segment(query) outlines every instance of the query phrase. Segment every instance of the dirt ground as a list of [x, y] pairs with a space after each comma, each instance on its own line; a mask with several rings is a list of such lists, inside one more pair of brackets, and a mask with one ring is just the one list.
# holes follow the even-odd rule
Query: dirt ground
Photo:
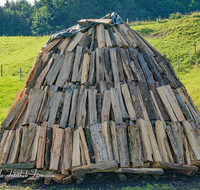
[[75, 180], [73, 179], [71, 184], [66, 185], [54, 183], [53, 184], [48, 186], [44, 185], [43, 181], [40, 182], [27, 185], [22, 183], [23, 179], [11, 181], [7, 183], [1, 179], [0, 184], [0, 189], [27, 189], [25, 190], [34, 189], [54, 189], [58, 190], [71, 189], [90, 189], [94, 190], [99, 189], [128, 189], [126, 190], [133, 189], [138, 189], [136, 190], [145, 189], [189, 189], [191, 190], [196, 189], [200, 189], [200, 173], [196, 173], [194, 177], [181, 176], [176, 174], [166, 174], [162, 176], [158, 179], [157, 180], [151, 176], [140, 176], [140, 177], [136, 175], [135, 176], [127, 175], [127, 179], [125, 182], [121, 182], [116, 174], [104, 174], [104, 175], [101, 180], [95, 180], [95, 175], [87, 175], [87, 176], [82, 184], [78, 185], [77, 185]]

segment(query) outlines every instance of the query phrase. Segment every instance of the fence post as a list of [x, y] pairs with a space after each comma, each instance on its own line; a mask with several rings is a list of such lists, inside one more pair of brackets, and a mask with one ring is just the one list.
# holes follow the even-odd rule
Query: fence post
[[138, 25], [138, 18], [136, 18], [136, 21]]
[[3, 77], [3, 65], [1, 63], [1, 77]]
[[148, 15], [148, 22], [150, 22], [150, 17]]
[[188, 52], [188, 62], [190, 60], [189, 55], [189, 49]]
[[197, 11], [197, 18], [198, 16], [198, 9]]
[[178, 69], [179, 67], [179, 56], [178, 58]]
[[194, 42], [194, 48], [196, 54], [196, 42]]
[[22, 76], [22, 70], [20, 66], [20, 79]]
[[128, 19], [127, 17], [127, 24], [129, 24]]

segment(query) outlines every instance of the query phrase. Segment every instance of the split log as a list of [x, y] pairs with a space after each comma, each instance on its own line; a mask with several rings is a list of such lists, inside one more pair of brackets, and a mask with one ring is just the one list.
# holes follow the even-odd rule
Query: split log
[[55, 85], [61, 87], [63, 87], [65, 83], [65, 82], [69, 81], [69, 77], [72, 69], [72, 64], [74, 60], [75, 54], [74, 52], [67, 52], [65, 56], [65, 59], [63, 60], [63, 64], [58, 75]]
[[72, 93], [72, 91], [70, 90], [66, 90], [65, 93], [64, 102], [62, 110], [63, 110], [62, 113], [60, 122], [59, 127], [62, 128], [66, 128], [69, 114], [71, 101]]
[[29, 178], [23, 181], [22, 183], [25, 184], [30, 184], [37, 183], [41, 181], [42, 181], [42, 177], [29, 177]]
[[109, 30], [108, 31], [111, 39], [112, 45], [113, 46], [117, 46], [115, 38], [112, 27], [111, 27], [107, 29]]
[[33, 141], [34, 138], [36, 133], [36, 128], [37, 124], [33, 123], [31, 123], [28, 128], [28, 130], [24, 137], [24, 141], [22, 141], [23, 144], [21, 145], [20, 154], [18, 160], [19, 164], [20, 162], [24, 163], [28, 161], [29, 157], [30, 148], [31, 148]]
[[60, 159], [60, 155], [62, 144], [63, 137], [64, 131], [63, 129], [57, 128], [56, 130], [56, 134], [54, 138], [53, 137], [53, 142], [51, 154], [51, 157], [49, 170], [55, 171], [58, 170], [59, 161]]
[[105, 29], [104, 33], [105, 31], [105, 43], [107, 47], [111, 48], [113, 45], [112, 44], [108, 30]]
[[70, 51], [70, 52], [75, 48], [79, 41], [83, 38], [84, 34], [85, 33], [78, 32], [73, 40], [69, 45], [66, 51]]
[[123, 125], [118, 125], [116, 126], [117, 136], [119, 151], [120, 168], [121, 167], [130, 167], [130, 160], [128, 148], [127, 133], [127, 127]]
[[85, 181], [86, 176], [81, 177], [76, 179], [76, 184], [79, 185], [82, 183], [83, 183], [84, 179]]
[[126, 105], [130, 119], [131, 120], [133, 121], [137, 119], [136, 117], [136, 113], [133, 107], [132, 101], [130, 100], [132, 100], [130, 94], [128, 87], [128, 86], [127, 84], [123, 84], [122, 86], [121, 84], [121, 87], [123, 95]]
[[52, 178], [51, 179], [57, 183], [61, 183], [63, 178], [65, 178], [65, 175], [59, 174], [54, 174]]
[[77, 106], [77, 103], [78, 99], [77, 101], [78, 97], [78, 89], [74, 89], [72, 99], [71, 103], [72, 102], [70, 115], [69, 118], [69, 122], [68, 126], [74, 128], [75, 123], [75, 119]]
[[44, 167], [48, 169], [49, 169], [50, 165], [51, 155], [52, 142], [53, 138], [53, 128], [47, 128], [46, 133], [46, 138], [45, 153], [45, 157], [44, 162], [45, 160]]
[[118, 165], [117, 161], [113, 160], [114, 161], [108, 161], [100, 163], [94, 164], [83, 166], [78, 167], [74, 169], [73, 168], [72, 174], [73, 172], [73, 177], [78, 178], [82, 177], [83, 176], [88, 173], [102, 172], [106, 172], [106, 170], [108, 170], [112, 169], [114, 171], [118, 166]]
[[101, 123], [101, 119], [102, 105], [102, 101], [103, 97], [101, 93], [97, 94], [97, 98], [96, 96], [97, 102], [97, 117], [98, 123]]
[[88, 53], [86, 53], [85, 55], [84, 53], [83, 66], [82, 74], [81, 79], [81, 83], [82, 85], [86, 83], [87, 82], [89, 69], [90, 57]]
[[122, 115], [119, 102], [118, 93], [116, 89], [115, 88], [111, 88], [110, 93], [112, 105], [113, 111], [114, 111], [115, 121], [117, 124], [121, 124], [123, 123], [122, 116]]
[[89, 45], [91, 38], [90, 36], [86, 34], [84, 37], [82, 47], [83, 45], [83, 54], [87, 53], [89, 49]]
[[126, 79], [125, 78], [123, 66], [120, 53], [118, 53], [119, 49], [117, 46], [117, 63], [119, 71], [120, 82], [122, 82], [126, 83]]
[[44, 53], [46, 53], [50, 51], [55, 45], [56, 47], [56, 43], [57, 44], [61, 41], [62, 37], [61, 38], [55, 39], [46, 45], [42, 47], [41, 51]]
[[104, 29], [104, 25], [102, 24], [100, 24], [96, 26], [97, 35], [98, 47], [100, 48], [104, 48], [105, 46], [105, 38]]
[[62, 184], [70, 184], [71, 182], [72, 175], [69, 176], [62, 179]]
[[95, 61], [96, 56], [95, 58], [96, 51], [92, 51], [90, 58], [89, 68], [88, 81], [89, 82], [91, 83], [89, 84], [93, 84], [93, 83], [95, 76], [95, 72], [94, 74], [95, 68], [96, 63], [95, 65], [96, 62]]
[[117, 37], [118, 35], [123, 44], [124, 49], [125, 48], [129, 47], [129, 43], [128, 45], [127, 40], [123, 34], [118, 31], [120, 30], [116, 30], [118, 29], [114, 26], [112, 26], [112, 30], [113, 29], [115, 33], [113, 34], [117, 34]]
[[94, 47], [95, 41], [94, 42], [95, 34], [95, 29], [96, 31], [95, 27], [93, 27], [91, 28], [92, 32], [91, 30], [92, 34], [92, 37], [90, 49], [90, 52], [94, 51]]
[[113, 153], [114, 159], [118, 161], [119, 164], [119, 154], [118, 143], [117, 136], [116, 125], [114, 121], [110, 121], [110, 126], [112, 139], [112, 143]]
[[164, 174], [164, 170], [163, 169], [151, 168], [119, 168], [117, 169], [113, 172], [118, 173], [124, 173], [133, 174], [148, 175], [162, 175]]
[[143, 162], [142, 150], [139, 131], [138, 125], [134, 124], [136, 125], [132, 125], [128, 126], [128, 133], [129, 141], [130, 151], [132, 167], [139, 167], [144, 165]]
[[103, 103], [102, 107], [101, 120], [102, 123], [106, 121], [109, 121], [110, 115], [111, 101], [110, 90], [106, 90], [105, 92], [104, 90], [103, 99]]
[[66, 37], [63, 41], [63, 42], [59, 44], [58, 49], [59, 50], [65, 49], [69, 43], [70, 42], [70, 38]]
[[114, 160], [112, 148], [111, 139], [110, 128], [109, 123], [110, 122], [106, 121], [102, 123], [102, 129], [105, 142], [106, 146], [107, 153], [108, 155], [108, 159], [111, 160], [109, 161]]
[[43, 168], [44, 164], [45, 147], [46, 136], [47, 124], [48, 123], [44, 124], [43, 125], [40, 130], [39, 142], [38, 143], [37, 157], [37, 161], [36, 168]]
[[96, 98], [97, 90], [91, 89], [89, 89], [88, 92], [89, 108], [88, 113], [89, 111], [89, 125], [96, 124], [97, 122], [97, 113], [96, 102]]
[[5, 130], [3, 134], [3, 135], [0, 145], [0, 161], [2, 156], [4, 149], [4, 145], [5, 147], [6, 142], [9, 132], [9, 130]]
[[118, 34], [119, 33], [113, 33], [113, 35], [114, 35], [117, 46], [121, 47], [119, 48], [124, 47], [124, 44], [122, 40]]
[[107, 84], [109, 90], [112, 86], [113, 88], [113, 73], [112, 71], [110, 57], [109, 48], [105, 48], [104, 51], [104, 69], [105, 79], [107, 83]]
[[48, 127], [53, 127], [53, 126], [55, 119], [59, 104], [63, 93], [61, 92], [56, 92], [54, 95], [52, 103], [50, 110], [48, 122]]
[[93, 124], [95, 125], [91, 125], [90, 128], [92, 140], [95, 156], [95, 159], [96, 163], [108, 161], [109, 160], [107, 152], [105, 147], [106, 147], [105, 141], [103, 135], [102, 127], [101, 124]]
[[101, 81], [103, 80], [99, 81], [99, 90], [102, 95], [106, 89], [107, 91], [107, 82], [105, 81]]
[[139, 71], [136, 67], [133, 61], [132, 61], [129, 63], [131, 68], [133, 72], [137, 78], [137, 79], [140, 83], [142, 80], [142, 76], [141, 76]]
[[117, 60], [116, 49], [115, 48], [111, 48], [110, 51], [110, 55], [112, 68], [114, 80], [114, 82], [120, 82], [119, 76], [119, 72]]
[[140, 133], [141, 144], [142, 144], [143, 160], [145, 162], [151, 162], [153, 161], [152, 154], [152, 149], [149, 136], [148, 131], [148, 126], [145, 120], [141, 119], [138, 119], [136, 122], [137, 126], [138, 125]]
[[104, 49], [102, 48], [97, 48], [96, 51], [96, 83], [99, 83], [99, 81], [104, 80], [104, 68], [105, 67], [104, 63], [105, 65], [104, 60]]
[[74, 131], [73, 142], [73, 147], [72, 162], [72, 167], [77, 167], [81, 165], [80, 154], [80, 147], [79, 140], [80, 138], [79, 131], [78, 129]]

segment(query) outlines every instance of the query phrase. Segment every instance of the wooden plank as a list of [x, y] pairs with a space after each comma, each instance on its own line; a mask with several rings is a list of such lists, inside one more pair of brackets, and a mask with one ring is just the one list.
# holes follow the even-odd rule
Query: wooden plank
[[63, 153], [63, 157], [64, 169], [68, 171], [70, 171], [72, 168], [72, 156], [73, 152], [72, 147], [72, 129], [73, 128], [69, 127], [65, 129], [65, 135], [64, 133], [65, 137], [64, 148]]
[[96, 23], [100, 22], [98, 23], [104, 23], [110, 25], [112, 21], [112, 19], [82, 19], [76, 22], [79, 24], [84, 24], [86, 22], [90, 22], [91, 21]]
[[74, 177], [77, 178], [81, 177], [88, 173], [90, 173], [103, 172], [110, 169], [115, 170], [118, 166], [118, 165], [117, 161], [113, 160], [114, 161], [108, 161], [100, 163], [94, 164], [78, 167], [74, 169], [73, 170], [72, 172]]
[[164, 174], [164, 170], [163, 169], [153, 168], [119, 168], [115, 170], [114, 173], [122, 173], [133, 174], [148, 175], [162, 175]]
[[104, 90], [103, 99], [102, 110], [101, 117], [101, 121], [102, 123], [106, 121], [109, 121], [110, 115], [111, 101], [110, 90], [106, 90], [105, 92]]
[[40, 132], [39, 140], [38, 144], [37, 159], [36, 168], [43, 168], [44, 164], [45, 147], [46, 136], [47, 124], [47, 123], [41, 127]]
[[96, 51], [92, 51], [91, 54], [90, 58], [89, 69], [88, 82], [90, 82], [90, 84], [93, 84], [95, 73], [94, 74], [95, 70], [95, 60], [96, 56], [95, 58]]
[[96, 26], [97, 33], [97, 37], [98, 47], [100, 48], [104, 48], [105, 46], [105, 38], [104, 29], [104, 25], [102, 24], [100, 24]]
[[133, 107], [132, 101], [128, 87], [128, 86], [127, 84], [123, 84], [122, 86], [121, 84], [121, 87], [123, 95], [126, 105], [130, 119], [131, 120], [133, 121], [137, 119], [136, 117], [136, 113]]
[[65, 96], [64, 100], [63, 109], [60, 122], [59, 127], [64, 128], [66, 128], [69, 114], [71, 101], [72, 93], [72, 91], [70, 90], [66, 90], [65, 92]]
[[130, 160], [128, 148], [127, 133], [127, 127], [123, 125], [118, 125], [116, 126], [117, 136], [119, 152], [120, 167], [130, 167]]
[[28, 130], [24, 137], [24, 141], [23, 139], [20, 151], [20, 154], [18, 160], [19, 164], [20, 162], [24, 163], [28, 161], [29, 153], [31, 146], [33, 142], [33, 140], [35, 136], [36, 132], [36, 128], [37, 124], [33, 123], [30, 123], [29, 128], [28, 126]]
[[111, 160], [109, 161], [114, 160], [114, 158], [112, 148], [111, 138], [110, 129], [109, 123], [110, 122], [106, 121], [102, 123], [102, 129], [105, 142], [106, 146], [107, 153], [108, 155], [108, 159]]
[[78, 77], [78, 72], [81, 59], [82, 51], [82, 46], [77, 46], [76, 51], [76, 53], [73, 65], [73, 70], [72, 77], [71, 81], [74, 82], [76, 82]]
[[41, 51], [44, 53], [48, 53], [53, 47], [61, 41], [62, 37], [60, 38], [55, 39], [46, 45], [42, 47]]
[[115, 48], [111, 48], [110, 51], [110, 56], [112, 68], [114, 80], [114, 82], [120, 82], [119, 76], [119, 72], [117, 59], [116, 50]]
[[71, 38], [66, 37], [63, 41], [63, 42], [59, 44], [58, 49], [59, 50], [65, 49], [69, 43]]
[[132, 167], [140, 167], [144, 165], [143, 163], [143, 159], [142, 150], [141, 144], [139, 131], [139, 127], [135, 124], [136, 125], [132, 125], [128, 126], [128, 134], [129, 140], [130, 152]]
[[95, 89], [89, 89], [88, 92], [89, 110], [88, 109], [89, 115], [88, 113], [89, 121], [89, 125], [96, 124], [97, 122], [97, 113], [96, 102], [96, 98], [97, 90]]
[[48, 122], [48, 127], [53, 127], [54, 122], [58, 108], [59, 104], [60, 101], [62, 96], [62, 92], [56, 92], [54, 95], [52, 104], [50, 110]]
[[78, 128], [81, 140], [84, 152], [85, 159], [87, 163], [87, 165], [90, 165], [91, 163], [89, 153], [88, 147], [86, 141], [86, 140], [83, 129], [81, 126]]
[[91, 125], [90, 128], [92, 140], [95, 156], [95, 159], [96, 163], [108, 161], [109, 160], [108, 155], [106, 150], [106, 146], [105, 141], [103, 135], [102, 127], [101, 124], [93, 124], [95, 125]]
[[84, 34], [80, 32], [78, 32], [73, 40], [69, 45], [66, 51], [71, 51], [75, 48], [79, 41], [83, 38]]
[[78, 93], [78, 89], [74, 89], [72, 99], [71, 103], [72, 102], [70, 115], [69, 118], [69, 125], [68, 123], [69, 127], [70, 127], [74, 128], [75, 120], [77, 105]]
[[105, 65], [104, 60], [104, 49], [102, 48], [97, 48], [96, 51], [96, 83], [99, 83], [99, 81], [104, 80], [104, 63]]
[[172, 109], [166, 97], [166, 96], [163, 91], [161, 87], [158, 87], [157, 90], [160, 97], [163, 103], [166, 110], [167, 111], [170, 118], [172, 122], [176, 122], [177, 120], [177, 119], [174, 114]]
[[52, 150], [51, 154], [51, 158], [49, 170], [55, 171], [58, 170], [59, 161], [60, 159], [60, 155], [62, 143], [64, 131], [63, 129], [57, 128], [56, 130], [56, 134], [53, 140]]
[[78, 129], [74, 131], [73, 142], [73, 148], [72, 163], [72, 167], [77, 167], [81, 165], [80, 154], [80, 147], [79, 140], [80, 138], [79, 131]]
[[84, 53], [83, 66], [83, 67], [81, 79], [81, 83], [82, 85], [86, 83], [88, 78], [89, 70], [90, 57], [88, 53], [86, 53], [85, 55]]
[[69, 81], [69, 76], [71, 72], [72, 66], [72, 64], [74, 60], [75, 53], [73, 52], [67, 52], [65, 56], [65, 59], [63, 60], [63, 64], [58, 75], [55, 85], [61, 87], [63, 87], [65, 83], [65, 82]]
[[120, 107], [118, 95], [117, 89], [113, 88], [111, 88], [110, 92], [112, 107], [114, 112], [115, 120], [116, 124], [121, 124], [123, 123], [121, 110]]
[[113, 47], [110, 37], [108, 30], [105, 29], [104, 33], [105, 31], [105, 41], [106, 47], [110, 47], [109, 48]]
[[116, 159], [119, 164], [119, 155], [118, 142], [117, 138], [116, 123], [114, 121], [110, 121], [110, 127], [111, 133], [112, 139], [111, 137], [112, 141], [113, 154], [115, 161]]

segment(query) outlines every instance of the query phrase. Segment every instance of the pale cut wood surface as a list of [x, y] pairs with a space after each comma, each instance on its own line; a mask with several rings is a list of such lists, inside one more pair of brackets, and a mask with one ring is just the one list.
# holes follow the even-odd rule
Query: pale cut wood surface
[[89, 71], [90, 57], [88, 53], [87, 53], [85, 54], [84, 55], [83, 64], [83, 68], [81, 78], [81, 83], [82, 85], [86, 83], [88, 79], [88, 76], [89, 72], [88, 74]]
[[79, 131], [78, 129], [74, 131], [73, 142], [73, 148], [72, 163], [72, 167], [77, 167], [81, 165], [80, 154], [80, 145], [79, 140], [80, 138]]
[[73, 40], [69, 45], [66, 51], [71, 51], [75, 48], [79, 41], [83, 38], [84, 34], [80, 32], [78, 32]]
[[104, 48], [105, 46], [105, 38], [104, 29], [104, 25], [102, 24], [100, 24], [96, 26], [97, 40], [99, 49], [100, 48]]
[[111, 48], [112, 46], [112, 44], [108, 30], [105, 29], [105, 42], [107, 47]]
[[101, 120], [102, 124], [104, 121], [109, 121], [110, 114], [111, 102], [110, 90], [106, 90], [105, 92], [104, 90], [103, 97], [103, 102], [102, 107]]
[[96, 22], [103, 23], [110, 25], [112, 21], [112, 19], [82, 19], [76, 22], [79, 24], [82, 24], [86, 22], [92, 21]]
[[97, 113], [96, 100], [97, 90], [95, 89], [89, 89], [88, 92], [89, 109], [88, 111], [90, 113], [88, 114], [89, 120], [89, 125], [96, 124], [97, 122]]
[[60, 50], [65, 49], [70, 41], [70, 40], [71, 39], [66, 37], [63, 41], [64, 42], [60, 43], [59, 47], [58, 45], [58, 50]]

